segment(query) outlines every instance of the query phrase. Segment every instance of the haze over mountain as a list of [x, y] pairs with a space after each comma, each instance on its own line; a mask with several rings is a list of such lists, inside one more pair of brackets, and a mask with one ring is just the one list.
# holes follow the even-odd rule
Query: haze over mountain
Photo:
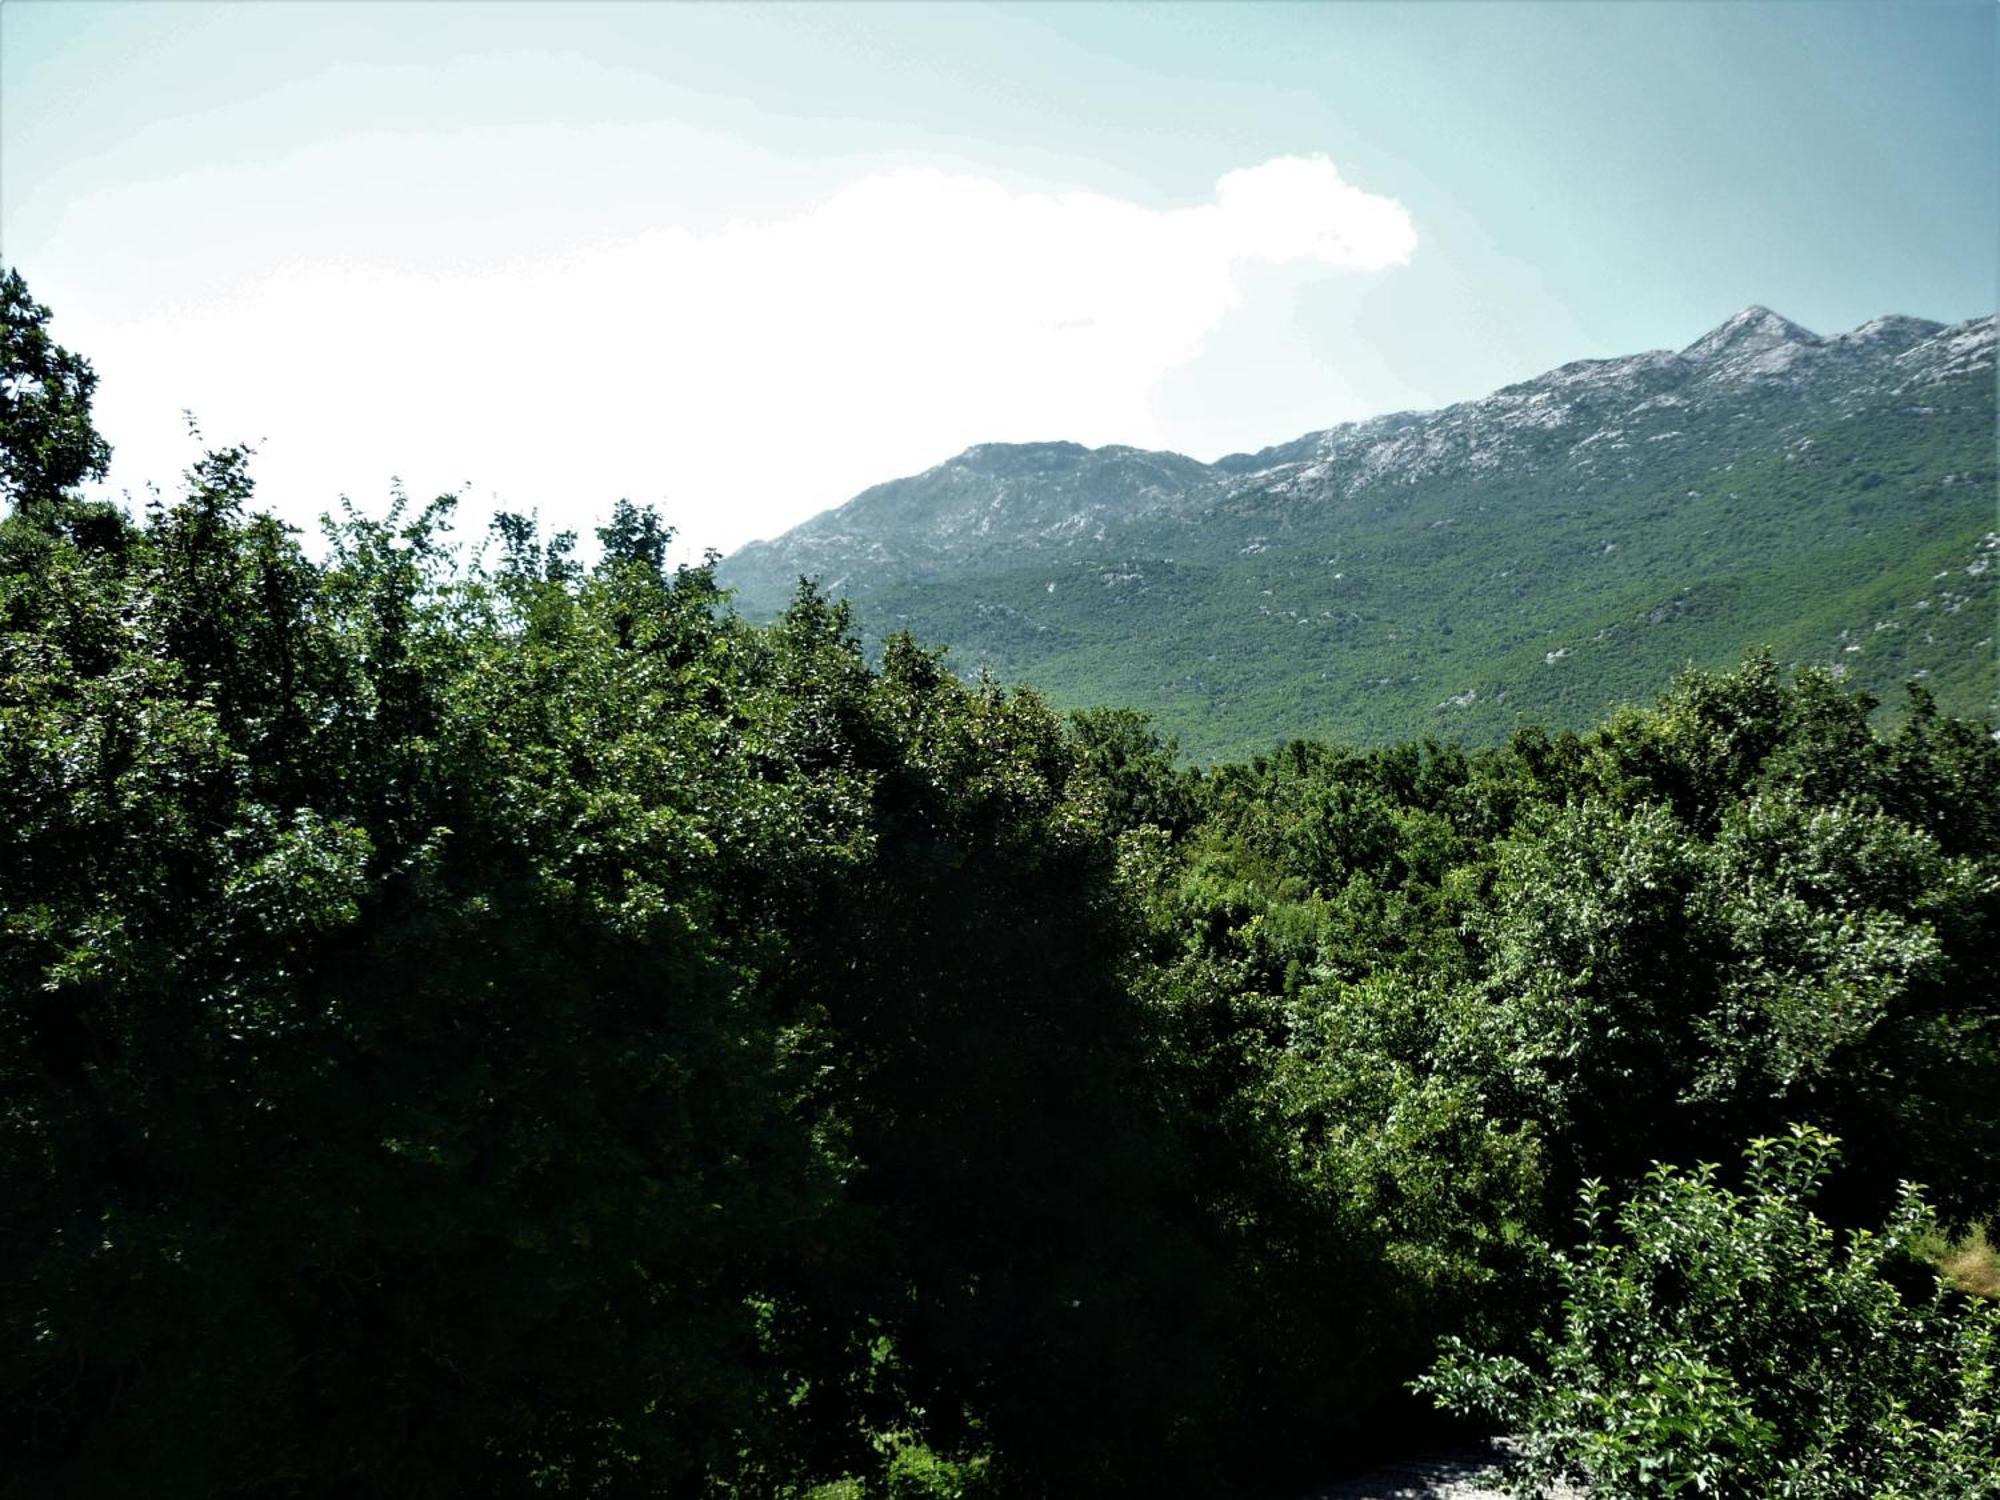
[[1418, 734], [1493, 740], [1523, 720], [1581, 724], [1617, 702], [1648, 696], [1683, 663], [1722, 664], [1763, 643], [1789, 664], [1822, 663], [1884, 694], [1918, 677], [1954, 712], [1991, 713], [1994, 694], [1994, 318], [1949, 325], [1891, 315], [1827, 338], [1753, 305], [1680, 350], [1575, 362], [1461, 405], [1347, 423], [1208, 465], [1175, 453], [1059, 442], [979, 445], [923, 473], [876, 486], [777, 538], [748, 545], [722, 562], [721, 577], [753, 615], [780, 609], [803, 574], [851, 602], [871, 638], [902, 628], [952, 648], [952, 663], [1034, 683], [1062, 704], [1119, 703], [1144, 708], [1198, 756], [1251, 753], [1287, 736], [1320, 732], [1372, 743]]

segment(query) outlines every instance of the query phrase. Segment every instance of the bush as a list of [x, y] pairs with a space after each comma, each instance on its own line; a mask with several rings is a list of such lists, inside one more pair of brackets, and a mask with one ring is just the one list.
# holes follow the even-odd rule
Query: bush
[[2000, 1305], [1967, 1300], [1938, 1283], [1915, 1295], [1929, 1275], [1908, 1253], [1930, 1217], [1915, 1188], [1907, 1186], [1884, 1229], [1837, 1236], [1807, 1206], [1837, 1155], [1834, 1138], [1811, 1127], [1795, 1127], [1786, 1138], [1754, 1141], [1742, 1191], [1723, 1186], [1714, 1167], [1657, 1167], [1614, 1217], [1595, 1182], [1583, 1191], [1584, 1246], [1556, 1259], [1563, 1314], [1556, 1330], [1536, 1336], [1529, 1360], [1476, 1352], [1457, 1339], [1417, 1386], [1456, 1414], [1489, 1417], [1522, 1434], [1524, 1462], [1508, 1480], [1517, 1494], [1533, 1494], [1566, 1477], [1608, 1496], [1668, 1496], [1691, 1492], [1817, 1500], [1851, 1496], [1958, 1497], [2000, 1495]]

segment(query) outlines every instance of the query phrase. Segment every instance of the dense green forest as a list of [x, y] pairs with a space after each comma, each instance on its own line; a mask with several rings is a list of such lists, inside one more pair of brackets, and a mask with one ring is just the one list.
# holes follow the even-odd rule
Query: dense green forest
[[746, 623], [707, 567], [670, 567], [664, 522], [621, 502], [591, 555], [517, 516], [457, 543], [448, 499], [332, 518], [317, 549], [256, 508], [250, 452], [218, 448], [138, 516], [81, 496], [108, 456], [88, 417], [94, 377], [9, 274], [0, 433], [0, 1492], [13, 1496], [995, 1496], [1292, 1494], [1451, 1424], [1523, 1434], [1523, 1485], [1567, 1473], [1610, 1495], [1964, 1496], [2000, 1493], [2000, 1306], [1941, 1284], [1922, 1251], [1995, 1225], [2000, 1173], [2000, 744], [1915, 690], [1886, 727], [1865, 694], [1754, 652], [1732, 671], [1692, 672], [1582, 734], [1521, 730], [1502, 746], [1294, 744], [1249, 762], [1193, 769], [1134, 711], [1061, 714], [901, 636], [865, 654], [847, 610], [805, 589], [774, 623]]

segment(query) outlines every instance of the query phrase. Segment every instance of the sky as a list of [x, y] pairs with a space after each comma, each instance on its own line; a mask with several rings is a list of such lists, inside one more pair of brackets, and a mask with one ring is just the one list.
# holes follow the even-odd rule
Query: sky
[[53, 332], [98, 368], [97, 424], [117, 449], [109, 490], [173, 489], [203, 441], [258, 443], [259, 502], [306, 529], [343, 496], [378, 511], [393, 491], [460, 494], [463, 531], [501, 506], [586, 535], [620, 497], [658, 505], [690, 557], [777, 533], [877, 482], [923, 469], [976, 442], [1060, 439], [1166, 447], [1208, 460], [1368, 415], [1464, 400], [1570, 360], [1682, 345], [1752, 302], [1829, 333], [1893, 311], [1952, 321], [1995, 311], [2000, 222], [1995, 6], [1976, 3], [1284, 4], [483, 4], [0, 0], [0, 255], [54, 311]]

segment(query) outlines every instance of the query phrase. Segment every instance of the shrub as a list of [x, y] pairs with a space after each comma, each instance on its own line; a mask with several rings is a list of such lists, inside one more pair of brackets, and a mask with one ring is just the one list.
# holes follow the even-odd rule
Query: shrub
[[1694, 1493], [1824, 1500], [1847, 1496], [1958, 1497], [2000, 1495], [2000, 1306], [1968, 1300], [1934, 1282], [1926, 1295], [1913, 1294], [1928, 1274], [1907, 1252], [1930, 1216], [1915, 1188], [1907, 1186], [1884, 1229], [1837, 1236], [1807, 1207], [1836, 1157], [1835, 1139], [1811, 1127], [1794, 1127], [1786, 1138], [1753, 1141], [1742, 1191], [1723, 1185], [1715, 1167], [1657, 1167], [1614, 1217], [1595, 1182], [1583, 1191], [1584, 1246], [1557, 1261], [1562, 1313], [1555, 1330], [1536, 1336], [1529, 1359], [1476, 1352], [1457, 1339], [1417, 1386], [1456, 1414], [1489, 1417], [1522, 1434], [1524, 1462], [1508, 1479], [1517, 1494], [1532, 1494], [1565, 1477], [1609, 1496], [1665, 1496]]

